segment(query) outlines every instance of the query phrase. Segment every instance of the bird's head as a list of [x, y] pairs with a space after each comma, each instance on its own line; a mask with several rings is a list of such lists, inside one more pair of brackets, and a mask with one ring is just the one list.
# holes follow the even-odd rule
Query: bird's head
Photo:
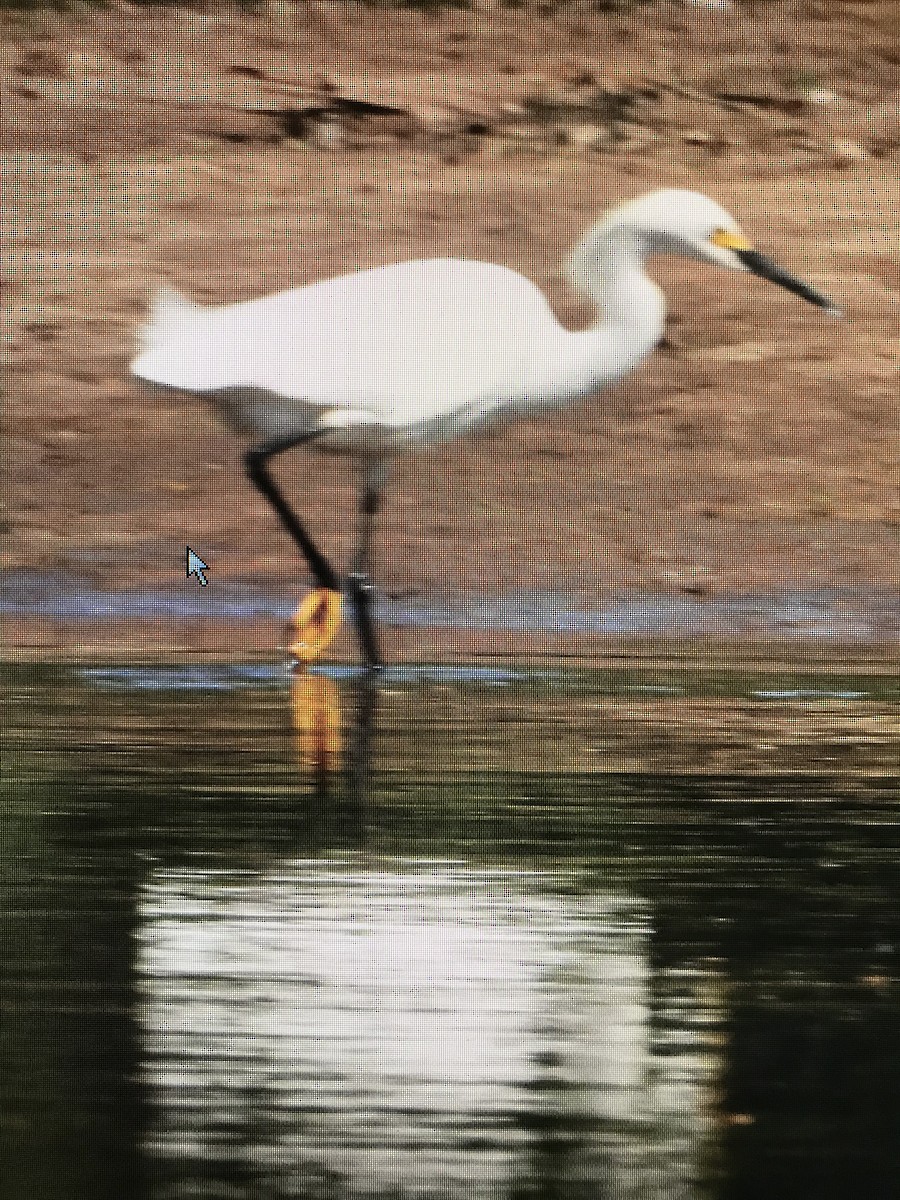
[[774, 261], [757, 251], [731, 214], [714, 200], [700, 193], [681, 189], [664, 189], [647, 194], [629, 202], [614, 211], [603, 225], [611, 232], [616, 228], [635, 237], [644, 253], [675, 253], [735, 270], [748, 270], [756, 275], [791, 291], [804, 299], [833, 313], [838, 311], [829, 299], [779, 266]]
[[611, 213], [605, 223], [611, 232], [616, 229], [632, 234], [638, 241], [644, 253], [670, 253], [695, 258], [733, 269], [742, 268], [737, 252], [751, 249], [751, 244], [733, 217], [717, 202], [702, 194], [684, 189], [663, 189], [639, 197], [622, 205]]

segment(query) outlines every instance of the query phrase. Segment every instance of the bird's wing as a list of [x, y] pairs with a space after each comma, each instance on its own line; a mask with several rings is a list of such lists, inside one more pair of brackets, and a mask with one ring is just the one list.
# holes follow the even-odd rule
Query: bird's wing
[[201, 393], [246, 388], [308, 405], [368, 411], [385, 424], [404, 425], [437, 417], [515, 391], [515, 377], [526, 378], [532, 359], [550, 348], [548, 344], [563, 333], [539, 288], [525, 278], [501, 266], [462, 260], [422, 260], [358, 273], [252, 301], [213, 309], [199, 308], [168, 294], [158, 302], [145, 337], [145, 350], [132, 364], [133, 373], [150, 381]]

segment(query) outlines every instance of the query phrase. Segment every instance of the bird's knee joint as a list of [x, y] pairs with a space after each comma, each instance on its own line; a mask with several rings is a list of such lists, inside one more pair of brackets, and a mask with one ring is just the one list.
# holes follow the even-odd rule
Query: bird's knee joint
[[347, 578], [348, 586], [352, 594], [367, 599], [373, 595], [375, 590], [374, 586], [368, 574], [356, 571], [349, 574]]

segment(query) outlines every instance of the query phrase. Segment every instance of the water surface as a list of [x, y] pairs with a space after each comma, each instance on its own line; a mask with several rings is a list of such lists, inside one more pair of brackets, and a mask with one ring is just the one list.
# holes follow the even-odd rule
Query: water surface
[[898, 744], [900, 719], [897, 679], [884, 671], [831, 674], [632, 669], [609, 671], [395, 668], [374, 692], [348, 670], [319, 674], [298, 694], [287, 671], [266, 666], [97, 666], [8, 668], [2, 674], [3, 749], [0, 880], [0, 1192], [5, 1197], [615, 1197], [890, 1196], [900, 1169]]

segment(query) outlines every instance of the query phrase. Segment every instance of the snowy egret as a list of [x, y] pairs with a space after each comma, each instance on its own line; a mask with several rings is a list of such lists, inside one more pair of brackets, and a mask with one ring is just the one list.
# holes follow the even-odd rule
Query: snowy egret
[[761, 276], [834, 313], [832, 302], [755, 250], [731, 215], [713, 200], [692, 191], [667, 189], [642, 196], [615, 209], [589, 231], [568, 260], [569, 282], [597, 305], [598, 320], [589, 330], [570, 332], [558, 322], [542, 292], [527, 278], [503, 266], [454, 258], [410, 261], [350, 274], [251, 301], [204, 308], [165, 288], [157, 294], [132, 371], [141, 380], [213, 398], [233, 426], [261, 441], [246, 453], [247, 472], [303, 553], [318, 586], [297, 610], [297, 654], [312, 660], [330, 642], [339, 624], [341, 583], [337, 572], [316, 546], [268, 472], [269, 459], [305, 442], [323, 451], [353, 456], [361, 468], [358, 538], [347, 585], [364, 659], [372, 667], [380, 662], [371, 610], [370, 551], [372, 526], [391, 460], [397, 452], [442, 441], [505, 415], [552, 411], [591, 395], [636, 367], [658, 344], [664, 332], [665, 300], [643, 267], [650, 253], [674, 253]]

